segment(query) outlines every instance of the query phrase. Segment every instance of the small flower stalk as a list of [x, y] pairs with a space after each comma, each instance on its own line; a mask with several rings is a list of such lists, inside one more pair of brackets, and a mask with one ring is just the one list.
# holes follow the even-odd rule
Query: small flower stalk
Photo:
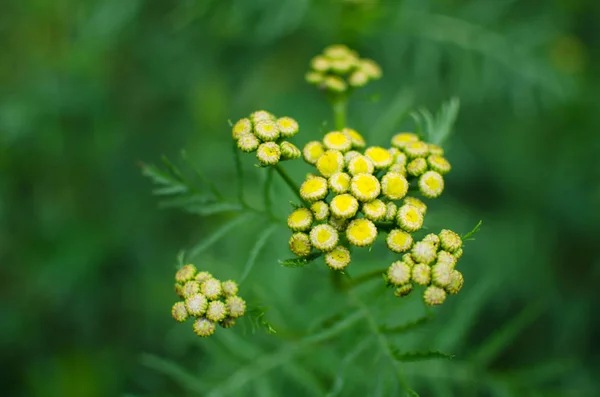
[[182, 300], [175, 303], [172, 308], [172, 317], [178, 322], [184, 322], [189, 319], [193, 320], [192, 330], [200, 337], [208, 337], [214, 334], [218, 324], [224, 328], [231, 328], [235, 323], [237, 319], [243, 316], [246, 310], [246, 303], [238, 294], [238, 284], [231, 280], [221, 281], [215, 278], [209, 273], [205, 271], [198, 272], [197, 268], [192, 264], [186, 264], [177, 271], [175, 277], [175, 291]]

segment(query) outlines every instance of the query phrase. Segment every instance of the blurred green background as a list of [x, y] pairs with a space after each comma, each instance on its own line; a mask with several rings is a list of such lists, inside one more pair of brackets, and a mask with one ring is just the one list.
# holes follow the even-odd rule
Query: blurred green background
[[[600, 396], [594, 375], [600, 373], [599, 333], [600, 232], [599, 37], [600, 2], [593, 0], [481, 0], [387, 0], [159, 0], [4, 0], [0, 5], [0, 214], [1, 380], [3, 396], [212, 396], [405, 395], [396, 371], [422, 396]], [[169, 315], [175, 298], [172, 282], [178, 250], [193, 247], [237, 215], [228, 213], [203, 218], [177, 210], [158, 210], [151, 183], [141, 175], [140, 163], [159, 163], [163, 153], [179, 165], [179, 151], [185, 147], [191, 162], [230, 196], [235, 197], [234, 167], [228, 122], [261, 108], [298, 119], [302, 131], [293, 140], [299, 145], [317, 138], [331, 125], [331, 111], [323, 96], [303, 80], [310, 58], [332, 43], [344, 43], [382, 64], [383, 79], [356, 93], [350, 105], [349, 122], [374, 145], [386, 145], [394, 132], [413, 128], [406, 111], [423, 106], [435, 110], [452, 95], [461, 98], [461, 111], [446, 153], [453, 165], [445, 194], [431, 205], [426, 222], [435, 229], [446, 227], [465, 233], [482, 218], [483, 228], [460, 261], [467, 282], [460, 294], [435, 310], [435, 319], [413, 332], [388, 337], [400, 350], [439, 349], [457, 356], [454, 360], [395, 365], [384, 354], [366, 319], [320, 343], [299, 343], [297, 335], [337, 312], [344, 318], [363, 304], [379, 324], [398, 324], [418, 318], [425, 313], [417, 298], [403, 303], [374, 281], [349, 300], [332, 292], [322, 261], [300, 270], [283, 268], [275, 260], [287, 257], [287, 232], [281, 227], [269, 240], [240, 293], [269, 308], [267, 316], [279, 334], [249, 333], [239, 326], [203, 341], [193, 335], [190, 324], [176, 324]], [[259, 230], [269, 227], [257, 218], [236, 227], [193, 261], [221, 278], [239, 277]], [[389, 263], [393, 256], [381, 245], [358, 255], [350, 268], [356, 275]], [[254, 157], [243, 157], [248, 200], [260, 207], [264, 173], [253, 167]], [[290, 194], [279, 180], [274, 181], [278, 215], [286, 216]], [[298, 161], [284, 166], [298, 179], [310, 168]]]

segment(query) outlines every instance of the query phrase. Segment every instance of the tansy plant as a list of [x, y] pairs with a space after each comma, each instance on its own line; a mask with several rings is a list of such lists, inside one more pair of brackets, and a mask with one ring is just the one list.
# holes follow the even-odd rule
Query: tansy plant
[[[447, 228], [435, 231], [426, 228], [427, 202], [441, 196], [445, 187], [445, 177], [452, 169], [442, 147], [449, 135], [458, 112], [458, 101], [454, 99], [443, 105], [440, 113], [433, 115], [425, 110], [412, 112], [416, 130], [392, 134], [387, 147], [370, 146], [360, 132], [346, 124], [346, 107], [352, 92], [381, 77], [382, 72], [377, 64], [342, 45], [332, 45], [311, 60], [306, 80], [324, 92], [333, 109], [335, 128], [322, 136], [321, 140], [306, 142], [301, 150], [290, 140], [302, 135], [297, 121], [288, 116], [279, 117], [264, 110], [258, 110], [230, 125], [238, 174], [242, 174], [239, 152], [254, 153], [258, 167], [268, 171], [265, 187], [265, 209], [251, 207], [243, 197], [243, 177], [238, 177], [239, 195], [236, 201], [227, 200], [213, 183], [196, 172], [207, 193], [202, 192], [176, 167], [165, 159], [166, 170], [146, 165], [143, 172], [161, 186], [156, 193], [170, 197], [165, 204], [203, 215], [242, 210], [263, 216], [274, 224], [260, 236], [246, 263], [240, 269], [242, 282], [254, 266], [259, 252], [275, 229], [284, 223], [290, 231], [289, 249], [296, 257], [280, 260], [281, 265], [294, 268], [322, 262], [331, 270], [335, 293], [348, 294], [357, 302], [353, 288], [376, 278], [383, 278], [382, 287], [390, 287], [400, 300], [417, 292], [427, 306], [441, 305], [449, 295], [457, 294], [463, 286], [464, 278], [457, 265], [463, 254], [464, 242], [472, 238], [480, 225], [464, 236]], [[204, 337], [213, 335], [218, 324], [229, 329], [246, 311], [246, 303], [238, 294], [238, 284], [233, 281], [222, 282], [181, 258], [175, 277], [175, 291], [181, 299], [172, 307], [172, 316], [180, 322], [193, 318], [193, 332]], [[352, 259], [358, 249], [371, 250], [377, 240], [384, 241], [393, 258], [384, 268], [369, 272], [361, 271], [361, 263]], [[273, 169], [297, 197], [284, 222], [273, 210], [270, 197]], [[193, 258], [246, 219], [240, 215], [190, 251], [187, 257]], [[384, 349], [389, 357], [401, 361], [451, 356], [436, 351], [400, 353], [385, 342]], [[303, 181], [293, 181], [281, 164], [287, 161], [304, 161], [309, 168]], [[261, 309], [249, 307], [250, 318], [274, 332]], [[363, 273], [357, 277], [350, 277], [350, 272]], [[362, 314], [366, 306], [357, 303]]]

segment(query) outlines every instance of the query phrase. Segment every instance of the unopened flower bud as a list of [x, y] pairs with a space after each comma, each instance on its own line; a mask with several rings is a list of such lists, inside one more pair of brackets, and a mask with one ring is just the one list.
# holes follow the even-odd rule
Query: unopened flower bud
[[423, 158], [416, 158], [409, 162], [406, 167], [407, 173], [412, 176], [419, 176], [426, 172], [427, 170], [427, 161]]
[[316, 164], [317, 160], [322, 156], [325, 150], [321, 142], [316, 141], [312, 141], [307, 143], [304, 147], [302, 152], [304, 158], [307, 163], [312, 164]]
[[312, 249], [310, 241], [309, 235], [305, 233], [294, 233], [290, 238], [289, 243], [289, 247], [291, 252], [300, 257], [303, 257], [309, 255]]
[[221, 283], [216, 279], [212, 278], [212, 279], [207, 280], [201, 284], [200, 290], [209, 300], [213, 300], [218, 298], [222, 295], [222, 290]]
[[430, 155], [427, 159], [430, 169], [437, 172], [442, 175], [447, 174], [451, 170], [451, 166], [448, 160], [441, 156], [437, 155]]
[[238, 296], [232, 296], [227, 298], [225, 303], [229, 314], [233, 318], [238, 318], [244, 315], [246, 308], [246, 303], [243, 299]]
[[193, 316], [202, 316], [206, 312], [208, 305], [208, 300], [204, 295], [200, 293], [196, 293], [188, 297], [185, 302], [185, 305], [188, 313]]
[[413, 247], [411, 253], [416, 262], [426, 264], [430, 264], [434, 262], [436, 258], [436, 249], [433, 243], [429, 242], [419, 241]]
[[439, 236], [442, 249], [453, 253], [462, 247], [462, 240], [460, 236], [456, 233], [450, 230], [445, 229], [440, 232]]
[[267, 142], [259, 145], [256, 154], [258, 160], [264, 165], [273, 165], [278, 163], [281, 156], [281, 152], [279, 146], [274, 142]]
[[378, 199], [376, 199], [369, 202], [364, 203], [362, 206], [362, 211], [367, 219], [369, 219], [372, 221], [379, 221], [383, 220], [386, 215], [387, 207], [385, 203]]
[[228, 280], [226, 281], [221, 283], [222, 287], [223, 294], [225, 297], [237, 295], [239, 288], [237, 283], [232, 280]]
[[413, 285], [412, 283], [409, 283], [402, 285], [395, 290], [394, 294], [398, 297], [403, 297], [408, 295], [413, 289]]
[[315, 220], [320, 221], [326, 220], [329, 215], [329, 207], [327, 203], [323, 201], [318, 201], [314, 203], [313, 203], [310, 208], [313, 213]]
[[420, 285], [429, 285], [431, 281], [431, 269], [428, 265], [417, 263], [412, 268], [412, 280], [416, 283]]
[[411, 278], [411, 269], [408, 265], [401, 261], [396, 261], [388, 268], [387, 275], [387, 279], [392, 285], [399, 286], [403, 285], [409, 282]]
[[236, 122], [232, 129], [232, 134], [233, 138], [237, 140], [241, 135], [246, 134], [251, 134], [252, 132], [252, 126], [251, 121], [247, 118], [243, 118]]
[[440, 196], [444, 189], [444, 181], [442, 176], [438, 173], [434, 171], [428, 171], [421, 176], [418, 183], [420, 192], [426, 197], [431, 198], [435, 198]]
[[247, 133], [249, 134], [243, 134], [238, 138], [237, 143], [237, 147], [242, 151], [247, 153], [252, 152], [256, 150], [260, 144], [260, 140], [253, 134]]
[[349, 151], [352, 146], [352, 140], [349, 134], [342, 132], [337, 131], [333, 131], [326, 134], [323, 138], [323, 143], [326, 148], [330, 150], [337, 150], [343, 152]]
[[440, 305], [445, 301], [446, 297], [446, 292], [442, 288], [432, 285], [427, 288], [424, 293], [423, 298], [426, 304], [431, 306]]
[[295, 210], [288, 216], [287, 223], [288, 227], [293, 231], [308, 231], [311, 226], [313, 221], [313, 217], [312, 212], [308, 209], [303, 207]]
[[332, 250], [325, 255], [325, 261], [328, 266], [332, 269], [337, 270], [342, 270], [349, 265], [351, 260], [350, 251], [346, 247], [338, 246]]
[[221, 321], [227, 317], [228, 313], [226, 304], [220, 301], [216, 300], [217, 301], [211, 301], [208, 305], [206, 312], [206, 318], [214, 322], [218, 322]]
[[215, 323], [205, 318], [199, 318], [194, 322], [193, 327], [194, 331], [198, 336], [205, 337], [211, 336], [215, 332], [216, 328]]
[[293, 160], [297, 159], [301, 157], [301, 151], [293, 144], [289, 142], [285, 141], [280, 143], [281, 158], [284, 160]]
[[331, 226], [327, 224], [322, 224], [314, 227], [310, 232], [310, 239], [312, 246], [324, 252], [331, 251], [337, 244], [339, 240], [339, 236], [337, 231]]
[[299, 131], [299, 127], [297, 121], [292, 118], [288, 117], [282, 117], [277, 120], [277, 126], [279, 130], [281, 136], [285, 138], [291, 138]]
[[411, 248], [413, 241], [412, 236], [408, 233], [398, 229], [393, 229], [388, 235], [386, 241], [388, 248], [392, 251], [398, 253], [406, 252]]
[[176, 321], [180, 322], [184, 322], [188, 317], [188, 313], [185, 306], [185, 303], [180, 301], [175, 303], [172, 308], [172, 316]]
[[391, 153], [387, 150], [381, 147], [370, 147], [365, 150], [365, 156], [371, 160], [373, 164], [376, 169], [381, 169], [389, 167], [393, 161], [393, 157]]
[[463, 285], [464, 281], [464, 279], [462, 273], [456, 270], [454, 270], [453, 269], [450, 283], [446, 286], [446, 291], [450, 294], [457, 294], [461, 289]]
[[404, 230], [408, 232], [414, 232], [418, 230], [422, 227], [424, 219], [423, 215], [416, 207], [409, 205], [405, 204], [398, 209], [396, 220], [398, 225]]
[[183, 266], [176, 272], [175, 277], [176, 282], [181, 284], [185, 283], [185, 282], [193, 279], [197, 271], [196, 267], [192, 264], [188, 264]]

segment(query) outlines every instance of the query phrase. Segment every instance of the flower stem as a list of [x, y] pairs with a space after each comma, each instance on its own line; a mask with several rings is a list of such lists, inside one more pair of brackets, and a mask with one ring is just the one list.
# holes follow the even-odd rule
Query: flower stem
[[306, 204], [301, 195], [300, 194], [300, 190], [298, 186], [296, 184], [291, 178], [286, 171], [282, 168], [280, 164], [277, 164], [273, 166], [273, 167], [286, 183], [289, 188], [294, 192], [296, 196], [300, 199], [303, 204]]
[[336, 99], [332, 101], [332, 105], [334, 114], [335, 126], [336, 130], [341, 130], [346, 127], [347, 104], [347, 100], [345, 96]]
[[380, 278], [382, 277], [382, 274], [386, 272], [387, 268], [379, 269], [373, 271], [362, 275], [352, 280], [345, 284], [343, 289], [348, 290], [373, 279]]

